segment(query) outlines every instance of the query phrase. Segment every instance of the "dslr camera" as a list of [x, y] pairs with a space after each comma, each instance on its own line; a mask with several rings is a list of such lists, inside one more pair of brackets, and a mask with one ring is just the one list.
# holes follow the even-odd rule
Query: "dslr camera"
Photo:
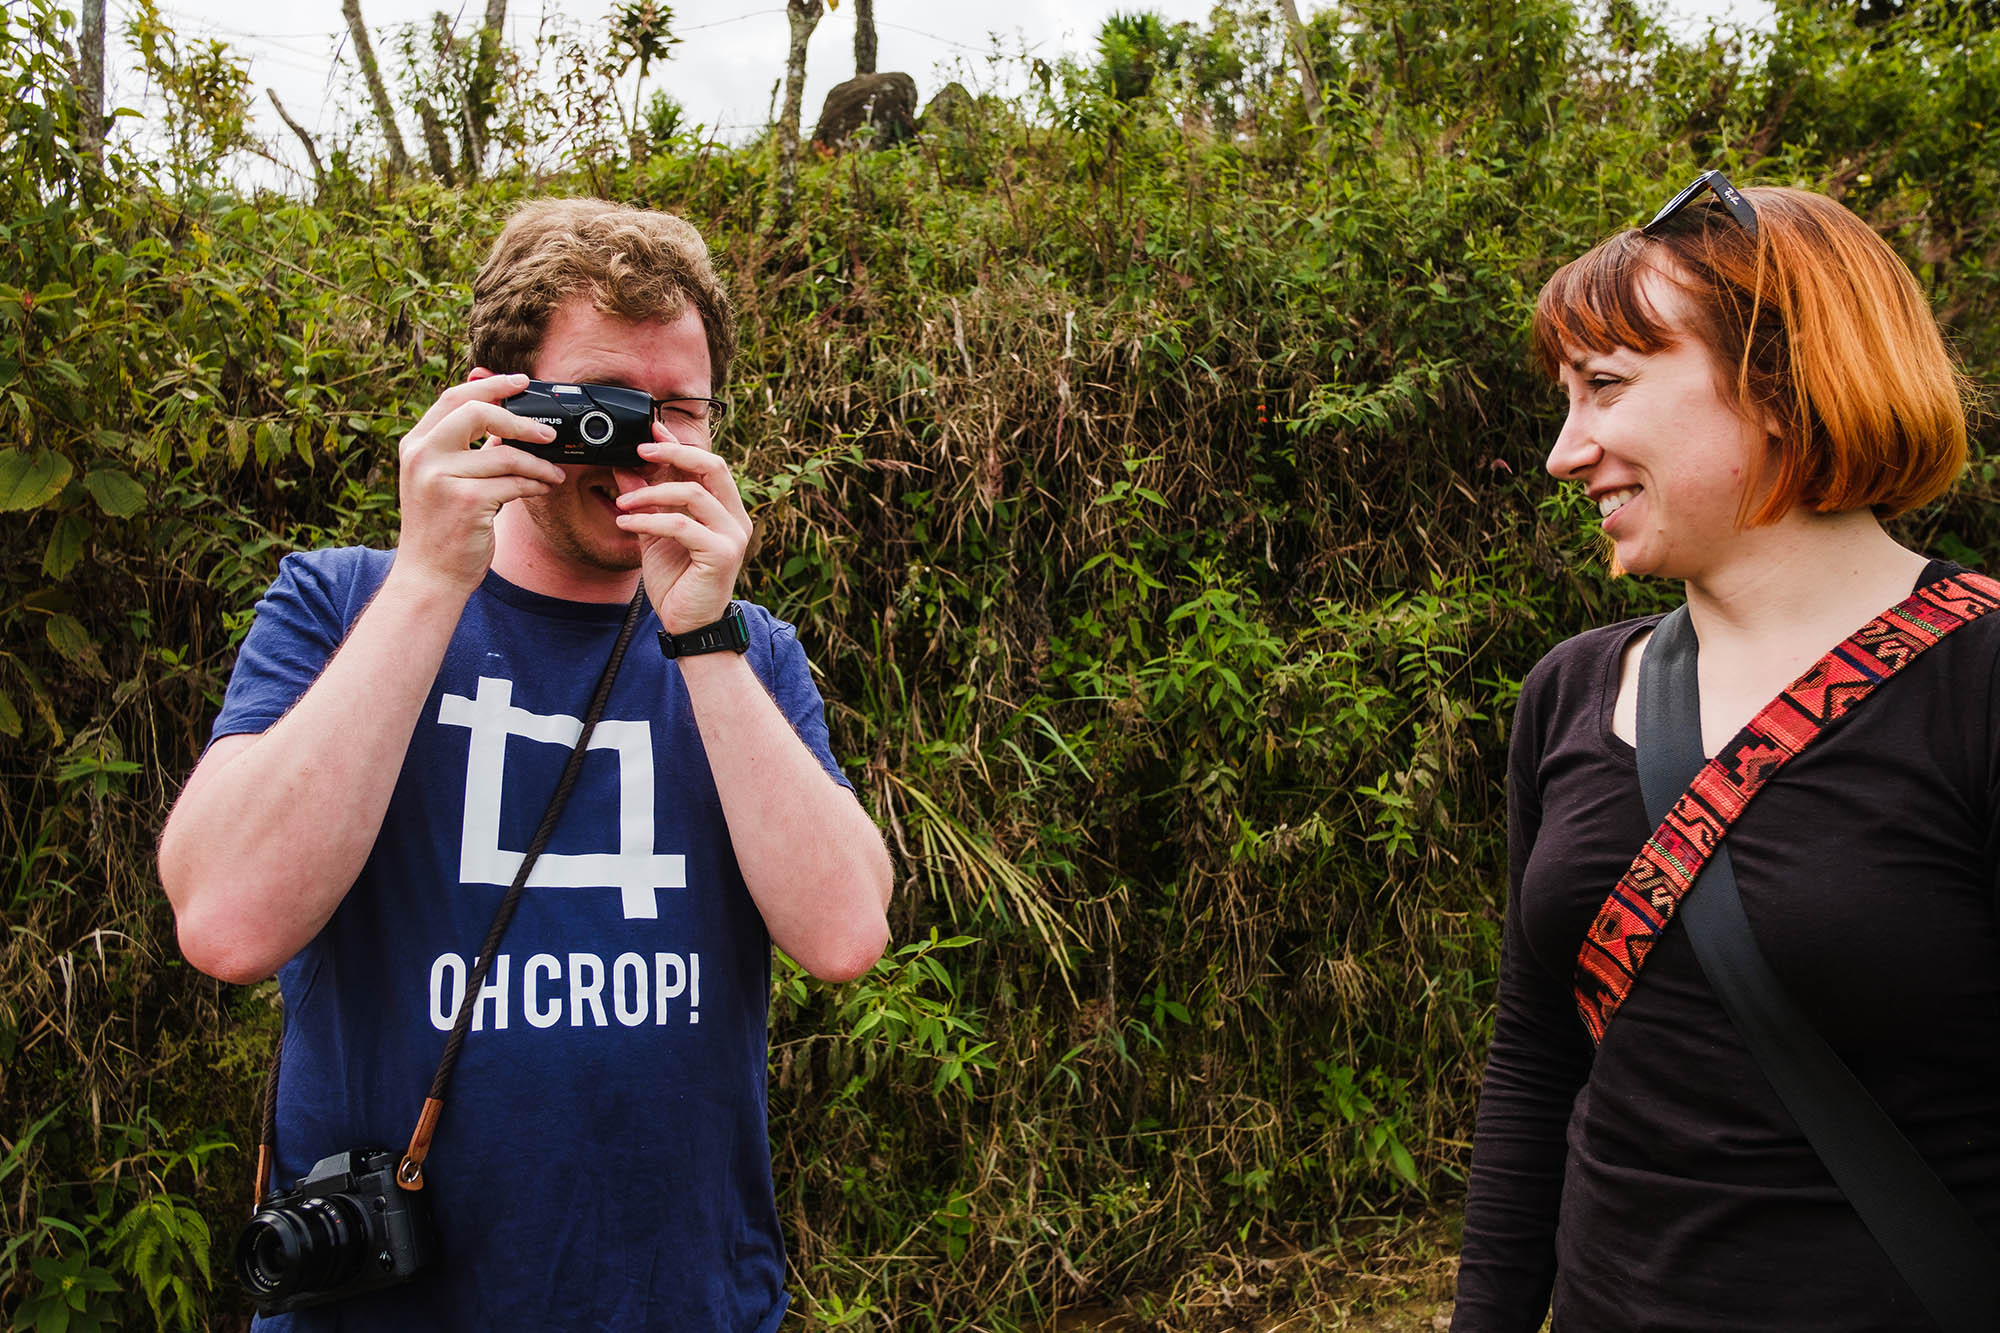
[[557, 434], [553, 442], [509, 441], [529, 454], [560, 464], [639, 467], [638, 445], [653, 440], [653, 399], [643, 391], [611, 385], [559, 383], [531, 380], [523, 392], [503, 400], [501, 406], [512, 413], [551, 426]]
[[409, 1279], [432, 1262], [435, 1250], [428, 1206], [421, 1192], [402, 1190], [395, 1181], [399, 1155], [377, 1148], [360, 1148], [323, 1158], [291, 1190], [271, 1195], [238, 1234], [234, 1248], [235, 1273], [263, 1316], [282, 1314], [388, 1287]]

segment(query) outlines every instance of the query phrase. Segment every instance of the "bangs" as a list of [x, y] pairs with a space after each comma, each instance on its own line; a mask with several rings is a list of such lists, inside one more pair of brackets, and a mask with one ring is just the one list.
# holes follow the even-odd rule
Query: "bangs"
[[1558, 270], [1541, 290], [1533, 316], [1532, 333], [1535, 353], [1541, 367], [1552, 379], [1575, 351], [1605, 353], [1620, 347], [1648, 355], [1675, 344], [1674, 332], [1645, 299], [1640, 290], [1643, 279], [1660, 268], [1647, 257], [1654, 245], [1635, 228], [1610, 238]]

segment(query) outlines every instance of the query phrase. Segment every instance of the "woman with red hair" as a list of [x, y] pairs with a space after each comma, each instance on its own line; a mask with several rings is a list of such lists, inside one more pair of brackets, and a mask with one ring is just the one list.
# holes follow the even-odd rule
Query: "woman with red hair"
[[[1940, 497], [1966, 464], [1965, 386], [1919, 287], [1881, 238], [1833, 200], [1790, 188], [1737, 189], [1711, 171], [1645, 226], [1620, 233], [1558, 271], [1540, 295], [1533, 325], [1538, 355], [1569, 401], [1546, 468], [1587, 495], [1617, 568], [1683, 584], [1685, 621], [1648, 617], [1590, 631], [1556, 647], [1524, 681], [1509, 762], [1510, 874], [1495, 1032], [1479, 1108], [1454, 1330], [1533, 1333], [1552, 1309], [1557, 1332], [1632, 1329], [1874, 1330], [1955, 1327], [1956, 1295], [1918, 1289], [1933, 1216], [1865, 1216], [1849, 1195], [1865, 1194], [1802, 1128], [1820, 1103], [1774, 1086], [1772, 1065], [1711, 973], [1707, 912], [1723, 891], [1700, 863], [1720, 826], [1747, 932], [1782, 992], [1926, 1170], [1971, 1253], [2000, 1235], [2000, 671], [2000, 586], [1898, 544], [1882, 521]], [[1712, 762], [1664, 822], [1652, 816], [1639, 778], [1640, 664], [1657, 627], [1661, 644], [1688, 643], [1687, 743]], [[1767, 742], [1777, 710], [1811, 696], [1831, 704], [1783, 757]], [[1859, 643], [1886, 660], [1860, 703], [1830, 686]], [[1991, 1266], [1960, 1281], [1977, 1306], [2000, 1282]], [[1912, 653], [1895, 646], [1941, 617], [1953, 622]], [[1807, 1044], [1782, 1027], [1772, 1050]]]

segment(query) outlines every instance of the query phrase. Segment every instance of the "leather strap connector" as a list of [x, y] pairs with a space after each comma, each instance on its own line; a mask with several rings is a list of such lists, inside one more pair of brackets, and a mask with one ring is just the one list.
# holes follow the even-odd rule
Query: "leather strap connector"
[[423, 1168], [443, 1107], [443, 1102], [436, 1098], [426, 1098], [408, 1150], [398, 1167], [396, 1177], [399, 1187], [406, 1191], [419, 1191], [424, 1187]]
[[253, 1213], [258, 1210], [269, 1193], [272, 1170], [272, 1146], [268, 1143], [261, 1143], [258, 1148], [254, 1181]]

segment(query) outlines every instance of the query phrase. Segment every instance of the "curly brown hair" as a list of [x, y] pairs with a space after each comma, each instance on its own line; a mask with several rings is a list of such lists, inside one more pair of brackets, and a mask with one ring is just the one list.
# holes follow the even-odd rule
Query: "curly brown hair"
[[701, 318], [709, 351], [714, 392], [725, 386], [736, 345], [733, 305], [714, 268], [706, 244], [693, 226], [675, 215], [585, 198], [552, 198], [526, 202], [511, 216], [474, 281], [469, 333], [471, 363], [499, 374], [529, 372], [555, 310], [577, 295], [586, 295], [598, 312], [632, 321], [672, 322], [692, 303]]

